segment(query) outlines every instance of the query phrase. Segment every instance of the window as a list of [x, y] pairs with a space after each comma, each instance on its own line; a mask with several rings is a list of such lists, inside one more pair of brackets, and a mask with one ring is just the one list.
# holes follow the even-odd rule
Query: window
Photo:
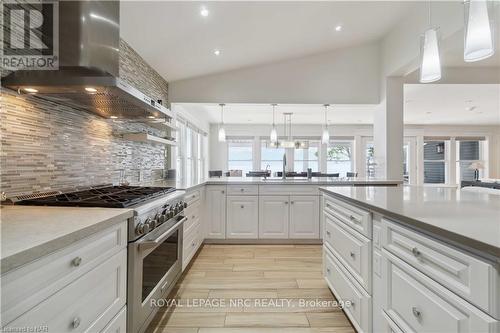
[[431, 184], [441, 184], [446, 183], [446, 156], [445, 141], [429, 141], [424, 141], [424, 183]]
[[371, 178], [375, 177], [375, 167], [376, 165], [375, 160], [374, 149], [374, 145], [373, 141], [369, 141], [365, 143], [365, 148], [366, 168], [366, 177]]
[[353, 143], [350, 141], [339, 142], [333, 141], [329, 143], [326, 154], [327, 164], [327, 173], [339, 173], [339, 176], [346, 176], [347, 172], [352, 172], [353, 164], [353, 148], [352, 150]]
[[269, 165], [272, 174], [275, 172], [282, 171], [283, 157], [285, 153], [285, 148], [275, 148], [267, 147], [267, 141], [261, 141], [261, 170], [265, 170]]
[[205, 134], [192, 125], [188, 123], [183, 119], [178, 116], [176, 123], [177, 130], [176, 132], [177, 144], [174, 149], [175, 153], [176, 182], [178, 187], [183, 186], [188, 186], [204, 179], [206, 167], [205, 148], [207, 144]]
[[[457, 140], [456, 144], [457, 144], [458, 159], [457, 164], [457, 177], [458, 182], [474, 180], [474, 175], [475, 169], [471, 167], [471, 164], [475, 162], [479, 162], [478, 164], [484, 164], [482, 160], [482, 146], [483, 142], [476, 140]], [[481, 174], [482, 169], [478, 169]]]
[[186, 153], [186, 179], [187, 183], [185, 184], [190, 184], [194, 183], [195, 174], [194, 171], [194, 163], [193, 144], [194, 142], [193, 137], [195, 133], [194, 132], [191, 128], [187, 127], [186, 128], [186, 147], [185, 145]]
[[234, 139], [232, 140], [228, 140], [228, 170], [242, 170], [242, 174], [243, 176], [248, 172], [253, 170], [253, 140], [238, 140]]
[[405, 143], [403, 147], [403, 177], [404, 183], [409, 183], [409, 177], [410, 179], [409, 172], [410, 174], [409, 169], [409, 144], [407, 143]]
[[313, 172], [319, 172], [319, 141], [309, 141], [309, 147], [305, 149], [294, 149], [294, 166], [293, 171], [298, 172], [306, 172], [308, 168], [311, 168]]

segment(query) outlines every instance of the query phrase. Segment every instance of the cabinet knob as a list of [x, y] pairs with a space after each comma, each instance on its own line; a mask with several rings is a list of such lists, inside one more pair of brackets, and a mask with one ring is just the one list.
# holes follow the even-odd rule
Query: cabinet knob
[[226, 192], [223, 190], [220, 192], [223, 194]]
[[288, 205], [288, 202], [286, 200], [285, 205]]
[[421, 255], [420, 249], [419, 251], [418, 248], [414, 247], [413, 249], [412, 247], [412, 251], [413, 255], [417, 257]]
[[82, 258], [81, 257], [77, 257], [73, 259], [71, 263], [72, 263], [72, 265], [76, 267], [80, 266], [81, 262], [82, 262]]
[[71, 324], [72, 328], [76, 329], [77, 328], [78, 328], [81, 322], [81, 319], [79, 317], [75, 317], [72, 322]]
[[242, 210], [244, 207], [244, 205], [241, 205]]
[[414, 316], [420, 319], [422, 317], [422, 313], [421, 312], [418, 308], [414, 307], [412, 307], [412, 312]]
[[326, 231], [327, 236], [331, 236], [331, 235], [330, 231]]
[[352, 215], [350, 215], [349, 218], [351, 220], [356, 220], [356, 218]]
[[294, 201], [291, 201], [291, 204], [294, 204]]
[[350, 254], [350, 255], [354, 260], [355, 256], [355, 253], [351, 251]]
[[327, 268], [326, 270], [329, 275], [331, 272], [330, 268]]
[[244, 189], [242, 188], [239, 190], [242, 192], [244, 192]]

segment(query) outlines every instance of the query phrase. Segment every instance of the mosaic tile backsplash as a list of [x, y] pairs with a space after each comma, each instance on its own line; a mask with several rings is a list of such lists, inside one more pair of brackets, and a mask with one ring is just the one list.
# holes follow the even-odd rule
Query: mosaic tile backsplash
[[[59, 190], [77, 186], [86, 186], [107, 183], [117, 183], [123, 180], [131, 182], [141, 180], [146, 182], [160, 177], [165, 164], [165, 147], [159, 144], [132, 142], [122, 138], [121, 133], [146, 131], [158, 134], [157, 130], [138, 123], [131, 123], [108, 120], [86, 112], [39, 99], [33, 96], [21, 95], [6, 89], [2, 88], [0, 119], [1, 150], [0, 161], [0, 189], [8, 196], [50, 190]], [[141, 91], [156, 99], [162, 99], [165, 105], [168, 100], [168, 86], [166, 81], [155, 71], [125, 42], [120, 42], [120, 77]]]

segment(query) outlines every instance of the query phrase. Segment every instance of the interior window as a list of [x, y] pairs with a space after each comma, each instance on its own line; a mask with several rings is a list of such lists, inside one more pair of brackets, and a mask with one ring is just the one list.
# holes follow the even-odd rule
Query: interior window
[[482, 160], [482, 146], [483, 142], [478, 140], [459, 140], [456, 142], [457, 146], [458, 157], [457, 166], [457, 177], [458, 182], [465, 181], [469, 181], [474, 180], [474, 174], [476, 167], [479, 172], [480, 177], [484, 176], [483, 175], [484, 162]]
[[424, 183], [433, 184], [442, 184], [446, 183], [446, 160], [445, 141], [424, 141]]
[[353, 166], [353, 151], [352, 147], [353, 145], [352, 141], [331, 141], [327, 148], [327, 152], [326, 156], [327, 160], [327, 173], [339, 173], [339, 176], [342, 177], [346, 176], [347, 172], [352, 172]]
[[244, 177], [246, 173], [253, 170], [253, 140], [228, 140], [228, 170], [242, 170], [242, 174]]
[[305, 149], [294, 149], [294, 166], [293, 170], [296, 172], [306, 172], [308, 168], [311, 168], [313, 172], [319, 172], [319, 141], [309, 141], [309, 147]]
[[365, 146], [366, 166], [366, 177], [371, 178], [375, 177], [375, 167], [376, 167], [374, 151], [374, 144], [372, 141], [368, 141]]
[[283, 157], [285, 153], [285, 148], [276, 148], [268, 147], [268, 141], [262, 141], [261, 146], [261, 170], [265, 170], [266, 168], [270, 169], [273, 176], [275, 172], [282, 171]]

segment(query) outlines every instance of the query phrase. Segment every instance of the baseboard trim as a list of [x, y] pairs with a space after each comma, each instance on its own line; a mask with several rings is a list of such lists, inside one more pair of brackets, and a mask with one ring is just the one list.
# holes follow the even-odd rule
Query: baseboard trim
[[205, 239], [203, 244], [214, 244], [249, 245], [255, 244], [258, 245], [287, 245], [291, 244], [291, 245], [295, 244], [300, 245], [319, 245], [323, 244], [323, 241], [319, 239]]

